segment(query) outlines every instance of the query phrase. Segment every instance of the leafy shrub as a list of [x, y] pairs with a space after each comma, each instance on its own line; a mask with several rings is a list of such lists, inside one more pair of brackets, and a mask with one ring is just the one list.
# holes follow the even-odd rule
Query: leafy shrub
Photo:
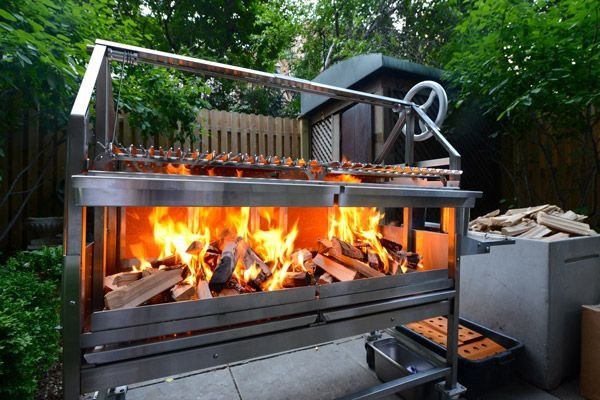
[[33, 398], [40, 375], [58, 361], [60, 350], [60, 334], [56, 328], [59, 324], [59, 288], [61, 257], [61, 249], [46, 249], [41, 251], [23, 252], [7, 260], [6, 265], [0, 267], [0, 398], [26, 399]]

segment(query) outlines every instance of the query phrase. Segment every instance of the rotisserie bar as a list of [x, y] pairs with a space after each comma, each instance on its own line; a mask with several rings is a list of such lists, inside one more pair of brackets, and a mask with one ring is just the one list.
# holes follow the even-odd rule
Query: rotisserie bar
[[[458, 282], [461, 240], [466, 231], [469, 210], [480, 193], [460, 189], [460, 157], [423, 110], [414, 103], [226, 65], [98, 40], [71, 114], [68, 152], [64, 292], [65, 398], [74, 400], [82, 393], [138, 382], [264, 355], [439, 316], [447, 316], [447, 365], [371, 388], [356, 395], [361, 398], [374, 398], [427, 381], [445, 379], [444, 394], [456, 394]], [[281, 155], [255, 155], [188, 149], [146, 148], [114, 140], [110, 62], [114, 60], [131, 64], [146, 63], [392, 108], [396, 109], [409, 128], [419, 121], [428, 133], [419, 139], [435, 138], [448, 152], [448, 158], [417, 162], [407, 153], [407, 162], [400, 165], [294, 159]], [[89, 131], [89, 108], [94, 88], [96, 112], [94, 133]], [[421, 219], [423, 209], [436, 210], [437, 223]], [[414, 131], [406, 129], [406, 152], [413, 152]]]

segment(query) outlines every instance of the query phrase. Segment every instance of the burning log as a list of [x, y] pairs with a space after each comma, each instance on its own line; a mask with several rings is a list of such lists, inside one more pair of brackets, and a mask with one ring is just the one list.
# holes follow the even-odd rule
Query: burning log
[[377, 270], [372, 268], [368, 265], [356, 259], [341, 254], [334, 251], [334, 247], [327, 253], [345, 265], [355, 270], [364, 276], [369, 277], [381, 277], [386, 275]]
[[110, 309], [124, 308], [137, 306], [142, 304], [156, 295], [174, 286], [182, 280], [182, 268], [168, 270], [161, 270], [151, 274], [126, 286], [121, 287], [116, 290], [112, 291], [105, 295], [105, 305]]
[[330, 254], [334, 253], [337, 254], [341, 254], [345, 256], [360, 260], [364, 259], [364, 255], [362, 251], [350, 244], [341, 240], [334, 236], [331, 241], [332, 245], [331, 249], [329, 251]]
[[261, 284], [267, 280], [272, 274], [271, 270], [267, 264], [255, 253], [253, 249], [249, 246], [242, 240], [239, 247], [242, 258], [242, 263], [245, 269], [250, 269], [257, 265], [259, 271], [256, 276], [252, 278], [250, 282], [254, 287], [259, 288]]
[[326, 257], [319, 253], [313, 260], [315, 264], [326, 272], [340, 281], [349, 281], [354, 279], [356, 275], [356, 271], [354, 271]]
[[152, 274], [157, 272], [160, 270], [157, 268], [147, 268], [142, 271], [142, 278], [152, 275]]
[[156, 260], [151, 262], [151, 266], [154, 268], [158, 268], [163, 265], [168, 267], [175, 266], [181, 263], [180, 257], [176, 254], [172, 255], [170, 255]]
[[331, 241], [327, 239], [319, 239], [318, 242], [318, 253], [321, 254], [327, 253], [328, 250], [333, 246]]
[[242, 239], [238, 237], [234, 239], [225, 239], [222, 253], [218, 264], [215, 269], [209, 284], [209, 286], [212, 291], [219, 292], [224, 289], [225, 285], [230, 279], [234, 271], [239, 255], [239, 251], [238, 247]]
[[379, 255], [374, 251], [369, 250], [367, 253], [367, 257], [368, 263], [370, 267], [376, 270], [379, 270], [381, 265], [381, 261]]
[[304, 286], [308, 286], [311, 282], [310, 275], [305, 272], [287, 272], [282, 283], [282, 286], [288, 288]]
[[192, 284], [183, 283], [182, 284], [178, 284], [172, 287], [170, 293], [171, 291], [171, 296], [175, 301], [179, 301], [190, 300], [196, 292]]
[[319, 284], [326, 284], [333, 283], [333, 277], [328, 273], [323, 273], [319, 278], [317, 282]]
[[200, 253], [204, 247], [204, 243], [200, 241], [196, 240], [189, 245], [186, 251], [186, 253], [196, 255], [200, 254]]
[[142, 278], [142, 272], [138, 271], [127, 271], [108, 276], [104, 278], [103, 283], [105, 288], [111, 290], [115, 290], [120, 287], [125, 286]]
[[210, 290], [208, 282], [204, 280], [200, 280], [197, 285], [196, 291], [198, 299], [205, 299], [212, 298], [212, 294]]
[[396, 253], [401, 251], [403, 247], [401, 244], [385, 238], [379, 238], [380, 243], [384, 248], [390, 252]]
[[303, 267], [306, 262], [312, 260], [312, 254], [309, 250], [305, 249], [302, 249], [295, 252], [291, 255], [292, 261], [293, 263], [302, 267]]

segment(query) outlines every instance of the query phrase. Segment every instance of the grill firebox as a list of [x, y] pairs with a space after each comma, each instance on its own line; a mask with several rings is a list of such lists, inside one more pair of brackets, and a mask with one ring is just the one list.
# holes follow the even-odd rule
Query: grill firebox
[[[97, 41], [71, 115], [68, 154], [64, 286], [64, 337], [65, 399], [75, 399], [82, 393], [119, 386], [315, 344], [441, 315], [449, 316], [447, 365], [366, 390], [361, 398], [377, 397], [422, 382], [444, 378], [447, 395], [456, 390], [457, 312], [461, 237], [466, 233], [469, 209], [481, 192], [459, 190], [460, 173], [459, 156], [424, 112], [414, 103], [294, 79], [105, 41]], [[404, 110], [411, 125], [417, 119], [427, 125], [430, 132], [449, 151], [449, 158], [410, 165], [393, 165], [295, 160], [286, 157], [139, 148], [112, 143], [112, 96], [109, 83], [111, 59], [165, 65], [215, 76], [226, 77]], [[266, 207], [276, 211], [282, 231], [289, 231], [295, 222], [301, 242], [312, 243], [328, 235], [337, 210], [348, 207], [375, 207], [387, 216], [378, 228], [378, 234], [424, 256], [422, 269], [376, 277], [241, 294], [233, 296], [106, 309], [103, 280], [106, 276], [131, 269], [130, 246], [154, 207], [169, 207], [173, 216], [181, 214], [179, 222], [190, 223], [184, 216], [199, 209], [217, 214], [242, 207], [249, 209], [250, 232], [260, 228], [260, 211]], [[96, 96], [95, 155], [87, 154], [87, 144], [92, 136], [87, 132], [88, 106], [95, 86]], [[440, 210], [437, 224], [423, 221], [423, 210]], [[410, 145], [413, 135], [408, 129], [407, 139]]]

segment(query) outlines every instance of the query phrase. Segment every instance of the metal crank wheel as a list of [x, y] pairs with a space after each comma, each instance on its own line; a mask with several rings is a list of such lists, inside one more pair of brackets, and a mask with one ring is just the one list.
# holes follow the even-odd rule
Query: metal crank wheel
[[[441, 126], [446, 116], [448, 104], [446, 92], [440, 84], [434, 81], [424, 81], [415, 85], [409, 90], [404, 99], [406, 101], [413, 102], [418, 105], [421, 109], [427, 113], [428, 110], [434, 103], [436, 97], [439, 103], [437, 115], [434, 122], [439, 127]], [[431, 137], [432, 133], [424, 123], [423, 121], [419, 120], [419, 126], [422, 132], [414, 135], [414, 141], [422, 141]], [[413, 98], [418, 94], [428, 90], [430, 91], [427, 99], [423, 104], [419, 104], [413, 101]], [[403, 131], [406, 135], [406, 124], [403, 129]]]

